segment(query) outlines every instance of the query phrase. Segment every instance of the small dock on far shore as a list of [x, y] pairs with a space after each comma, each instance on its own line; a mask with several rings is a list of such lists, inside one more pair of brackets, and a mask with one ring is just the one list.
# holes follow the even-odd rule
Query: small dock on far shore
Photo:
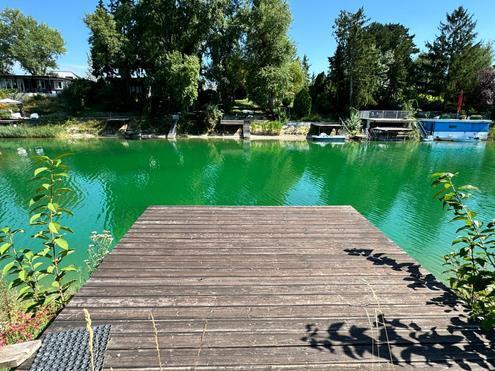
[[154, 206], [148, 208], [46, 331], [55, 332], [84, 326], [83, 309], [88, 309], [94, 324], [111, 324], [111, 333], [104, 361], [104, 369], [122, 370], [143, 369], [205, 370], [318, 369], [400, 369], [413, 367], [439, 369], [495, 368], [494, 340], [482, 332], [477, 324], [469, 322], [466, 312], [452, 293], [351, 207], [178, 207]]

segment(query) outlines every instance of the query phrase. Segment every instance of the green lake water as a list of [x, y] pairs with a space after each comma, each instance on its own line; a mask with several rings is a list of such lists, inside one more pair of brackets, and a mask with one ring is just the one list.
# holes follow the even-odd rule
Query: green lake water
[[[41, 140], [0, 140], [0, 226], [26, 227], [28, 219], [28, 202], [34, 185], [27, 181], [32, 175], [33, 164], [30, 156], [40, 152], [52, 156], [68, 152], [74, 153], [65, 161], [71, 168], [71, 186], [77, 191], [69, 206], [76, 215], [66, 222], [72, 226], [77, 235], [68, 238], [77, 251], [70, 257], [82, 267], [91, 231], [110, 230], [117, 240], [122, 237], [148, 205], [352, 205], [411, 256], [440, 278], [443, 270], [441, 257], [450, 249], [450, 242], [455, 236], [455, 226], [448, 223], [448, 215], [432, 197], [429, 176], [433, 171], [460, 171], [459, 182], [477, 185], [481, 191], [471, 202], [482, 218], [495, 217], [495, 144], [415, 143], [384, 143], [329, 145], [324, 146], [306, 142], [296, 142], [212, 140], [143, 141], [98, 140], [63, 141]], [[144, 254], [147, 246], [142, 246]]]

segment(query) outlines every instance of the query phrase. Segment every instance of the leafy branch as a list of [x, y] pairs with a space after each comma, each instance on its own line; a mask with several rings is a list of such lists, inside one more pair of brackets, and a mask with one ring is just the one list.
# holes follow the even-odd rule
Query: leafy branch
[[445, 208], [449, 209], [454, 215], [450, 222], [459, 222], [464, 224], [455, 231], [459, 234], [452, 244], [455, 250], [445, 256], [445, 265], [449, 267], [447, 272], [451, 274], [449, 280], [451, 288], [463, 299], [470, 308], [472, 317], [481, 321], [481, 325], [485, 328], [493, 328], [495, 324], [495, 220], [485, 223], [476, 219], [477, 214], [466, 205], [466, 201], [477, 188], [471, 185], [456, 186], [453, 180], [457, 173], [434, 173], [432, 186], [439, 189], [434, 197], [439, 199]]

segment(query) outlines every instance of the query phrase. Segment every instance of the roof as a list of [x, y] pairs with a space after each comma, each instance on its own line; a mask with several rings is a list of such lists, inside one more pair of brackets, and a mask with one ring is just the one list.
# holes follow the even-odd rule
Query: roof
[[66, 77], [61, 77], [54, 75], [20, 75], [4, 74], [0, 74], [0, 79], [20, 79], [18, 78], [27, 79], [52, 79], [63, 80], [72, 81], [75, 79]]
[[312, 122], [311, 124], [312, 126], [323, 127], [342, 127], [342, 125], [338, 123], [330, 122]]
[[491, 120], [483, 119], [479, 120], [463, 119], [465, 120], [459, 119], [421, 119], [418, 121], [425, 122], [431, 122], [444, 123], [453, 122], [462, 124], [481, 123], [487, 123], [491, 124], [492, 122]]
[[375, 122], [389, 122], [387, 123], [394, 122], [413, 122], [418, 121], [414, 118], [367, 118], [364, 120], [367, 120]]

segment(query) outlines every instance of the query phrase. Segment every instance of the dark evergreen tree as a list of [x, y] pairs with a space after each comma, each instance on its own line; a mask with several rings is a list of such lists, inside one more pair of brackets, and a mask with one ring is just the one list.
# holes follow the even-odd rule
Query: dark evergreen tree
[[375, 45], [373, 38], [367, 30], [368, 20], [364, 13], [364, 9], [360, 8], [355, 14], [342, 10], [333, 28], [337, 46], [334, 56], [330, 58], [330, 77], [336, 89], [336, 101], [341, 110], [347, 110], [352, 107], [359, 108], [374, 104], [374, 95], [379, 87], [380, 77], [380, 54]]
[[419, 59], [420, 63], [418, 67], [423, 70], [421, 74], [423, 80], [420, 84], [424, 88], [423, 92], [441, 97], [444, 101], [444, 108], [447, 108], [449, 104], [454, 105], [460, 90], [463, 90], [467, 98], [473, 95], [473, 91], [480, 71], [490, 66], [492, 62], [492, 52], [490, 46], [486, 46], [477, 41], [476, 22], [466, 9], [461, 6], [446, 16], [446, 21], [440, 23], [438, 35], [434, 41], [426, 44], [428, 51]]
[[409, 99], [413, 98], [414, 82], [414, 68], [413, 55], [419, 52], [413, 40], [415, 36], [410, 34], [408, 29], [402, 25], [398, 24], [383, 24], [375, 22], [368, 27], [368, 31], [374, 39], [375, 44], [380, 51], [381, 55], [381, 60], [385, 67], [385, 74], [376, 95], [375, 99], [379, 107], [386, 108], [399, 108]]

